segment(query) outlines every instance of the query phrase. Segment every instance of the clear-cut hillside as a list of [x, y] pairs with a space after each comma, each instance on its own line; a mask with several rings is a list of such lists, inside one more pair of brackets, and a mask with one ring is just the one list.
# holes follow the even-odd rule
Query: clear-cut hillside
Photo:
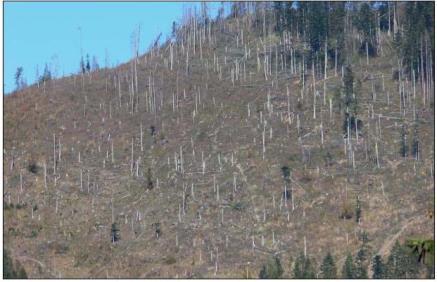
[[[338, 270], [342, 267], [348, 252], [355, 254], [361, 246], [363, 234], [367, 234], [369, 249], [386, 257], [395, 241], [413, 237], [434, 238], [434, 190], [434, 93], [421, 88], [423, 84], [400, 79], [395, 75], [398, 66], [391, 37], [385, 32], [380, 35], [381, 52], [374, 58], [352, 53], [349, 59], [354, 78], [354, 90], [358, 103], [358, 117], [362, 123], [361, 132], [350, 130], [349, 137], [344, 131], [344, 109], [340, 108], [344, 69], [317, 59], [312, 67], [306, 65], [301, 39], [290, 33], [278, 34], [257, 32], [250, 14], [203, 25], [191, 19], [180, 30], [175, 38], [114, 69], [105, 69], [44, 82], [4, 97], [3, 205], [4, 209], [4, 245], [32, 278], [180, 277], [229, 278], [257, 277], [262, 266], [273, 253], [280, 257], [285, 277], [293, 277], [293, 263], [302, 250], [317, 262], [317, 267], [328, 250], [335, 256]], [[419, 158], [400, 156], [402, 126], [410, 143], [415, 131], [420, 140]], [[116, 223], [120, 240], [112, 242], [111, 233], [112, 223]], [[355, 215], [357, 203], [361, 210], [361, 218], [356, 222]], [[284, 176], [285, 166], [290, 170], [289, 182]], [[404, 92], [399, 95], [399, 83]]]

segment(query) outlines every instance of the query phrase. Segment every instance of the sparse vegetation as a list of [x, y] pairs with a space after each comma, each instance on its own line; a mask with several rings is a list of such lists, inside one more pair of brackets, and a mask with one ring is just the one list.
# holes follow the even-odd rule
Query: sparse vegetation
[[[83, 54], [77, 74], [60, 78], [48, 63], [35, 85], [24, 86], [4, 98], [4, 200], [4, 244], [15, 256], [4, 257], [5, 275], [26, 277], [25, 269], [17, 266], [20, 259], [31, 278], [139, 278], [297, 278], [301, 279], [416, 278], [434, 277], [434, 239], [434, 188], [434, 2], [298, 2], [219, 2], [217, 18], [210, 15], [208, 2], [199, 4], [201, 9], [187, 9], [180, 22], [173, 22], [171, 38], [156, 37], [144, 54], [139, 53], [139, 26], [132, 34], [132, 60], [112, 68], [100, 68], [96, 58]], [[16, 78], [21, 82], [22, 72]]]

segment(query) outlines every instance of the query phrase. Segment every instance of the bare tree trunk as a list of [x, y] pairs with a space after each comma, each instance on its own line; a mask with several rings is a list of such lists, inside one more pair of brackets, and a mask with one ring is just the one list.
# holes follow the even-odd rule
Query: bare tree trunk
[[53, 134], [53, 153], [54, 159], [53, 157], [54, 163], [53, 162], [54, 171], [53, 173], [55, 176], [56, 172], [56, 145], [55, 134]]
[[134, 140], [132, 137], [131, 148], [131, 168], [130, 173], [131, 171], [131, 176], [133, 175], [134, 161]]
[[379, 156], [378, 149], [378, 145], [376, 141], [375, 146], [375, 150], [377, 163], [377, 167], [380, 168]]
[[114, 146], [112, 138], [111, 140], [111, 160], [113, 164], [114, 162]]
[[326, 37], [325, 44], [325, 49], [324, 64], [324, 78], [326, 81], [327, 77], [327, 62], [328, 62], [327, 58], [328, 60], [327, 55], [327, 39]]
[[23, 181], [22, 176], [22, 172], [20, 169], [20, 193], [23, 193]]
[[46, 191], [47, 189], [47, 166], [45, 161], [44, 163], [44, 185]]
[[369, 65], [369, 53], [368, 42], [366, 42], [366, 54], [367, 58], [366, 56], [367, 60], [367, 65]]
[[140, 138], [141, 150], [143, 153], [143, 129], [142, 124], [141, 122], [140, 129]]

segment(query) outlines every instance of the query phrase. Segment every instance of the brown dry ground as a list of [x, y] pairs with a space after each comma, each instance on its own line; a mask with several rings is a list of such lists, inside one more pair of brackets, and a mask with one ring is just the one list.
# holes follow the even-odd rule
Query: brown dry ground
[[[384, 42], [384, 55], [372, 59], [367, 67], [365, 58], [354, 56], [352, 67], [356, 79], [362, 83], [359, 92], [359, 117], [364, 121], [363, 137], [358, 143], [354, 136], [356, 170], [349, 169], [350, 181], [347, 181], [348, 163], [344, 150], [342, 131], [342, 116], [336, 108], [329, 119], [329, 104], [324, 105], [321, 96], [317, 98], [316, 119], [313, 119], [311, 76], [307, 79], [302, 107], [298, 107], [300, 77], [280, 70], [276, 82], [273, 64], [272, 76], [266, 81], [262, 72], [256, 71], [256, 46], [260, 39], [249, 33], [244, 37], [252, 55], [246, 64], [246, 79], [231, 83], [230, 72], [234, 58], [243, 54], [244, 47], [236, 48], [235, 31], [217, 35], [215, 50], [204, 45], [202, 61], [198, 51], [190, 60], [190, 74], [185, 76], [185, 55], [177, 54], [179, 110], [172, 111], [172, 93], [176, 92], [176, 72], [165, 67], [168, 50], [145, 62], [144, 57], [139, 58], [139, 111], [130, 115], [128, 84], [124, 76], [130, 69], [129, 63], [108, 71], [102, 70], [85, 76], [83, 82], [80, 75], [49, 81], [45, 88], [33, 86], [4, 98], [4, 203], [27, 203], [22, 209], [4, 209], [4, 244], [22, 264], [31, 278], [146, 277], [215, 277], [228, 278], [257, 277], [261, 266], [272, 253], [279, 253], [286, 277], [291, 277], [293, 259], [303, 250], [306, 237], [308, 254], [319, 262], [329, 249], [340, 267], [348, 251], [356, 252], [360, 245], [358, 235], [363, 231], [367, 232], [372, 250], [386, 255], [394, 240], [412, 237], [434, 238], [433, 219], [427, 218], [427, 210], [434, 210], [434, 107], [422, 102], [422, 90], [417, 86], [417, 106], [421, 152], [419, 161], [399, 157], [401, 121], [407, 122], [410, 141], [413, 127], [411, 106], [404, 117], [400, 111], [397, 81], [392, 80], [392, 68], [397, 64], [388, 42]], [[296, 209], [281, 204], [283, 184], [281, 169], [285, 164], [291, 168]], [[146, 111], [145, 96], [151, 73], [155, 81], [158, 103], [164, 102], [156, 114]], [[340, 219], [342, 207], [349, 204], [353, 212], [357, 195], [362, 203], [362, 222]], [[327, 83], [327, 101], [340, 89], [341, 79], [330, 68]], [[62, 154], [55, 177], [53, 173], [53, 133], [62, 140]], [[114, 206], [114, 216], [120, 227], [121, 240], [116, 244], [110, 242], [111, 198]], [[140, 158], [140, 177], [130, 176], [131, 142], [134, 137], [135, 158]], [[381, 168], [377, 168], [374, 158], [374, 145], [377, 134], [378, 114], [381, 114], [381, 136], [378, 140]], [[293, 119], [290, 124], [279, 117], [287, 112], [286, 85], [290, 88]], [[181, 145], [183, 150], [184, 174], [175, 171], [174, 158]], [[118, 88], [114, 87], [114, 76], [122, 74], [122, 109], [118, 104]], [[223, 66], [221, 81], [211, 66], [215, 52]], [[262, 160], [262, 130], [260, 110], [266, 122], [266, 154]], [[152, 169], [155, 189], [147, 190], [147, 167]], [[372, 84], [368, 74], [375, 75], [376, 101], [369, 100]], [[179, 223], [178, 215], [183, 195], [187, 195], [185, 213]], [[152, 225], [160, 221], [163, 236], [156, 240]], [[194, 121], [195, 95], [200, 87], [200, 103]], [[48, 190], [44, 188], [43, 162], [47, 162]], [[114, 142], [115, 162], [111, 163], [109, 133]], [[213, 184], [213, 174], [220, 189], [220, 200], [216, 200]], [[266, 105], [269, 90], [274, 112], [269, 116]], [[35, 175], [26, 166], [33, 161], [41, 167]], [[144, 129], [144, 152], [140, 150], [140, 122]], [[298, 139], [296, 113], [300, 113], [301, 144]], [[157, 130], [156, 144], [148, 131], [153, 124]], [[201, 155], [203, 151], [206, 162], [206, 174], [202, 174]], [[323, 78], [317, 78], [317, 90], [323, 91]], [[324, 144], [320, 142], [320, 124], [323, 120]], [[227, 55], [228, 64], [224, 66], [225, 44], [230, 45]], [[84, 191], [80, 191], [80, 173], [83, 169]], [[327, 165], [325, 161], [328, 151], [332, 157], [332, 165]], [[233, 195], [233, 176], [237, 178], [237, 192]], [[302, 148], [311, 155], [309, 160], [303, 160]], [[205, 58], [209, 60], [208, 78], [206, 74]], [[23, 178], [23, 191], [20, 191], [20, 170]], [[246, 115], [248, 102], [251, 109], [251, 116]], [[31, 207], [38, 206], [31, 219]], [[86, 189], [89, 172], [90, 192]], [[190, 196], [193, 182], [195, 197]], [[233, 208], [238, 202], [243, 210]], [[366, 161], [365, 142], [369, 149]], [[384, 92], [380, 75], [384, 75]], [[105, 76], [109, 80], [106, 92]], [[274, 136], [270, 140], [270, 127]], [[13, 157], [15, 166], [10, 169]], [[390, 102], [385, 98], [388, 91]]]

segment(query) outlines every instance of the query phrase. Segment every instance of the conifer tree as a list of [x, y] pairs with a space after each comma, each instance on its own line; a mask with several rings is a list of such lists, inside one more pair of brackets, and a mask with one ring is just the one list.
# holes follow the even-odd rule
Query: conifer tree
[[343, 90], [345, 108], [349, 108], [349, 109], [352, 113], [356, 114], [357, 109], [357, 105], [356, 98], [354, 94], [354, 89], [353, 85], [354, 81], [354, 77], [351, 66], [347, 65], [345, 68], [345, 72], [343, 80], [344, 85]]
[[281, 168], [284, 180], [284, 181], [288, 183], [290, 180], [290, 170], [288, 166], [284, 166]]
[[85, 65], [84, 61], [83, 56], [81, 56], [80, 65], [80, 70], [82, 73], [83, 75], [86, 71]]
[[176, 21], [173, 21], [172, 26], [172, 37], [176, 38], [177, 32], [177, 25]]
[[294, 264], [294, 270], [293, 268], [294, 278], [297, 279], [312, 279], [316, 278], [315, 271], [315, 269], [311, 260], [309, 257], [305, 257], [303, 252], [301, 252]]
[[263, 265], [263, 266], [259, 274], [259, 278], [264, 279], [276, 279], [281, 278], [281, 277], [283, 273], [283, 269], [281, 265], [279, 257], [275, 256], [271, 258], [270, 258], [266, 265]]
[[328, 30], [328, 40], [329, 56], [334, 65], [340, 66], [343, 65], [345, 56], [344, 53], [344, 42], [345, 38], [344, 34], [345, 18], [346, 13], [345, 10], [345, 2], [340, 1], [338, 2], [329, 2], [330, 8], [329, 16], [328, 23], [329, 21]]
[[356, 268], [355, 265], [354, 261], [351, 254], [349, 252], [348, 254], [342, 269], [342, 278], [347, 279], [355, 279]]
[[267, 269], [265, 264], [263, 264], [261, 271], [260, 269], [259, 278], [262, 279], [269, 279], [267, 272]]
[[23, 67], [18, 67], [14, 76], [15, 80], [16, 88], [16, 90], [20, 90], [22, 87], [22, 81]]
[[308, 39], [311, 49], [313, 55], [319, 52], [324, 44], [327, 34], [327, 27], [328, 27], [327, 23], [328, 15], [327, 6], [327, 2], [308, 2], [307, 7], [307, 11], [308, 13], [307, 18], [308, 22], [307, 33]]
[[117, 224], [116, 223], [112, 223], [111, 228], [111, 239], [112, 243], [114, 243], [120, 240], [120, 229], [119, 229]]
[[388, 31], [389, 27], [389, 20], [388, 11], [389, 13], [388, 6], [391, 4], [388, 2], [381, 2], [375, 7], [378, 13], [379, 21], [379, 27], [381, 30], [382, 31]]
[[368, 51], [370, 56], [376, 55], [376, 37], [375, 22], [373, 13], [371, 8], [369, 4], [365, 2], [360, 4], [360, 9], [354, 20], [354, 24], [362, 36], [363, 40], [360, 48], [360, 52], [364, 53]]
[[400, 153], [402, 157], [406, 158], [408, 155], [408, 150], [407, 136], [406, 131], [404, 123], [401, 128], [400, 136], [401, 138], [401, 142]]
[[365, 247], [364, 243], [358, 252], [355, 260], [356, 270], [355, 278], [360, 279], [366, 279], [368, 278], [367, 271], [367, 262], [366, 264], [367, 257]]
[[418, 128], [417, 123], [415, 123], [414, 127], [412, 143], [411, 148], [411, 153], [417, 161], [419, 158], [419, 145]]
[[399, 55], [403, 59], [403, 63], [406, 73], [409, 74], [411, 69], [417, 69], [417, 67], [423, 63], [426, 64], [427, 60], [425, 58], [424, 62], [421, 62], [421, 45], [424, 41], [425, 37], [429, 43], [430, 42], [432, 50], [434, 50], [434, 2], [427, 3], [425, 2], [412, 1], [405, 3], [405, 12], [409, 17], [405, 17], [404, 32], [403, 32], [401, 48]]
[[361, 203], [357, 195], [356, 202], [355, 214], [356, 222], [359, 223], [360, 223], [360, 221], [362, 214], [361, 207]]
[[418, 270], [418, 263], [416, 259], [412, 254], [410, 250], [406, 247], [401, 245], [397, 240], [391, 251], [386, 264], [386, 272], [388, 278], [400, 278], [398, 279], [414, 278], [417, 276]]
[[86, 64], [86, 71], [89, 72], [90, 72], [91, 68], [90, 63], [89, 56], [87, 53], [86, 59], [87, 57]]
[[381, 279], [385, 278], [385, 269], [383, 261], [380, 255], [376, 255], [373, 259], [372, 264], [373, 275], [372, 276], [373, 279]]
[[330, 252], [329, 251], [323, 260], [321, 267], [321, 278], [329, 279], [333, 279], [337, 278], [337, 272], [335, 262]]
[[148, 190], [152, 190], [154, 187], [154, 183], [152, 177], [152, 172], [151, 168], [148, 168], [147, 171], [147, 188]]
[[305, 260], [303, 276], [303, 279], [315, 279], [316, 277], [316, 273], [315, 268], [313, 264], [313, 263], [309, 257], [308, 256]]
[[304, 271], [305, 261], [305, 257], [303, 252], [301, 252], [297, 258], [294, 264], [293, 274], [295, 279], [300, 279], [304, 278]]

